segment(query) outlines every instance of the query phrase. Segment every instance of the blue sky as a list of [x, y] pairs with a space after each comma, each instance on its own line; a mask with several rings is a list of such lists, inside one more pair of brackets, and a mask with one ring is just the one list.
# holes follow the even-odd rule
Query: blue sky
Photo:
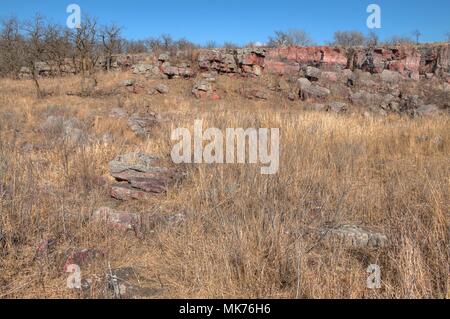
[[275, 0], [271, 1], [259, 0], [172, 0], [168, 1], [130, 0], [122, 1], [88, 0], [0, 0], [0, 18], [14, 15], [22, 19], [28, 18], [39, 12], [55, 22], [64, 24], [67, 18], [66, 7], [73, 2], [81, 6], [82, 12], [97, 17], [102, 24], [113, 22], [122, 26], [126, 37], [135, 39], [158, 35], [163, 33], [170, 34], [175, 38], [184, 37], [194, 42], [202, 44], [214, 39], [218, 44], [228, 40], [242, 45], [251, 41], [265, 42], [274, 30], [285, 30], [291, 28], [301, 28], [307, 31], [317, 43], [325, 43], [330, 40], [335, 30], [359, 30], [367, 34], [366, 20], [369, 15], [366, 11], [367, 6], [372, 3], [380, 4], [382, 11], [382, 28], [375, 31], [382, 39], [394, 35], [410, 36], [413, 30], [418, 29], [423, 33], [422, 42], [443, 41], [445, 34], [450, 31], [450, 0], [315, 0]]

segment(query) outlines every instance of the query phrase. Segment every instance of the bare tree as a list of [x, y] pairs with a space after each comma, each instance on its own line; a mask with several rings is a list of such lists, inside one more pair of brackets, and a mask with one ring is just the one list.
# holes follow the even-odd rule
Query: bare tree
[[113, 25], [105, 26], [100, 30], [100, 35], [102, 46], [103, 52], [106, 64], [106, 71], [110, 71], [113, 59], [113, 55], [120, 53], [122, 49], [122, 44], [121, 35], [122, 29], [118, 25], [112, 24]]
[[448, 32], [446, 33], [447, 41], [448, 42], [450, 43], [450, 32]]
[[422, 37], [422, 33], [417, 29], [413, 31], [412, 34], [415, 38], [416, 40], [416, 44], [419, 44], [420, 40], [419, 42], [421, 35]]
[[334, 35], [334, 39], [333, 44], [335, 45], [347, 47], [361, 46], [365, 44], [366, 40], [364, 35], [361, 32], [357, 31], [337, 31]]
[[205, 48], [210, 49], [218, 48], [219, 47], [217, 43], [218, 42], [213, 41], [215, 40], [211, 40], [209, 41], [205, 44]]
[[49, 60], [56, 64], [58, 69], [59, 75], [63, 75], [62, 74], [67, 61], [66, 59], [69, 58], [70, 53], [73, 49], [70, 43], [70, 32], [68, 29], [64, 29], [60, 26], [55, 24], [50, 24], [46, 27], [45, 38], [46, 48]]
[[282, 31], [275, 31], [275, 35], [268, 38], [268, 47], [284, 47], [297, 45], [298, 46], [309, 46], [314, 44], [311, 38], [304, 30], [298, 29], [291, 29], [286, 32]]
[[148, 52], [148, 48], [145, 40], [130, 40], [122, 39], [122, 49], [125, 53], [129, 54], [133, 54], [144, 53]]
[[366, 39], [366, 42], [367, 46], [372, 47], [374, 47], [378, 45], [379, 43], [379, 39], [377, 34], [372, 31], [370, 31]]
[[39, 73], [40, 69], [39, 65], [45, 61], [47, 57], [47, 51], [45, 38], [46, 30], [46, 26], [44, 18], [40, 15], [36, 15], [33, 20], [28, 21], [24, 24], [23, 28], [25, 36], [25, 41], [24, 58], [26, 64], [30, 70], [31, 76], [35, 85], [37, 96], [40, 99], [43, 95], [40, 87], [39, 80]]
[[23, 47], [24, 43], [20, 31], [19, 21], [14, 17], [10, 17], [12, 18], [5, 19], [0, 22], [0, 74], [3, 76], [11, 75], [17, 78], [19, 74], [21, 68], [24, 64], [23, 57]]
[[98, 41], [98, 34], [97, 19], [87, 16], [83, 18], [83, 22], [80, 27], [72, 32], [72, 40], [75, 50], [73, 58], [75, 65], [79, 64], [78, 69], [81, 73], [82, 78], [81, 87], [82, 94], [89, 94], [92, 89], [96, 86], [97, 82], [95, 78], [95, 67], [100, 57], [100, 53]]
[[72, 41], [74, 45], [75, 49], [75, 57], [79, 63], [79, 69], [83, 76], [92, 74], [97, 63], [99, 58], [99, 52], [97, 38], [98, 34], [97, 19], [87, 16], [83, 18], [83, 22], [79, 28], [75, 29], [72, 34]]

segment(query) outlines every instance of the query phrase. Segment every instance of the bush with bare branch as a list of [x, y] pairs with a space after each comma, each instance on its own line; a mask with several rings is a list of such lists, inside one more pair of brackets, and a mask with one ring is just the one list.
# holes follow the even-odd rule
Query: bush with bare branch
[[346, 47], [362, 46], [365, 44], [366, 40], [365, 35], [358, 31], [338, 31], [334, 33], [334, 39], [332, 43], [334, 45]]
[[313, 45], [313, 41], [309, 35], [303, 30], [299, 29], [291, 29], [286, 32], [282, 31], [275, 31], [275, 35], [269, 37], [268, 42], [268, 47], [280, 47], [295, 46], [293, 45], [300, 46], [309, 46]]

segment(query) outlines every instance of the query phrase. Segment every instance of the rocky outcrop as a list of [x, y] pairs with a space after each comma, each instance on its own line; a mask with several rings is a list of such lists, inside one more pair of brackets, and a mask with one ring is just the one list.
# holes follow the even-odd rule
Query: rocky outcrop
[[219, 74], [228, 74], [233, 73], [250, 76], [260, 76], [264, 69], [264, 63], [266, 55], [266, 50], [258, 48], [247, 48], [243, 49], [230, 50], [226, 49], [220, 49], [205, 51], [201, 52], [198, 58], [199, 67], [202, 71], [215, 72]]

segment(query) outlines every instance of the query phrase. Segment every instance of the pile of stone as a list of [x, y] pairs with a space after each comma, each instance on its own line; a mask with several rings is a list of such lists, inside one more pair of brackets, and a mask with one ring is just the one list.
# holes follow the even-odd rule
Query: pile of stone
[[142, 153], [131, 153], [119, 156], [109, 163], [109, 168], [111, 176], [115, 178], [119, 183], [112, 185], [110, 189], [110, 195], [116, 199], [126, 201], [133, 199], [144, 199], [150, 194], [159, 194], [165, 192], [169, 186], [178, 180], [180, 175], [176, 170], [161, 166], [161, 161], [159, 158]]

